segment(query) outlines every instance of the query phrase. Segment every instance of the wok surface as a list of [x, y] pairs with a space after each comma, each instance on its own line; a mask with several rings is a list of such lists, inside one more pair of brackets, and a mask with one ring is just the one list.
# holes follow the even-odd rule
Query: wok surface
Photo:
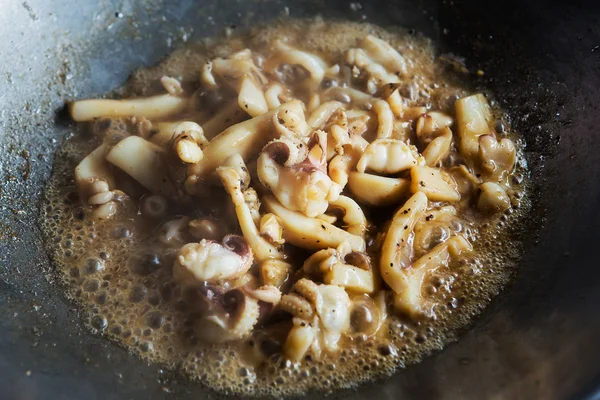
[[0, 399], [61, 399], [164, 398], [168, 392], [181, 398], [215, 396], [199, 386], [128, 355], [126, 351], [86, 331], [76, 309], [52, 283], [52, 269], [43, 248], [36, 222], [41, 190], [51, 171], [52, 155], [72, 128], [60, 112], [64, 100], [97, 96], [121, 85], [134, 68], [153, 64], [185, 41], [220, 34], [226, 25], [246, 26], [252, 21], [275, 18], [288, 11], [293, 18], [316, 15], [366, 21], [417, 29], [438, 42], [442, 49], [464, 56], [470, 69], [486, 71], [480, 86], [491, 89], [514, 118], [513, 126], [527, 138], [527, 156], [534, 177], [534, 212], [524, 236], [525, 250], [521, 269], [514, 281], [455, 344], [384, 381], [376, 382], [352, 392], [338, 393], [335, 397], [420, 398], [566, 398], [592, 396], [600, 377], [600, 312], [600, 263], [598, 259], [600, 219], [600, 155], [600, 109], [600, 10], [597, 5], [580, 3], [545, 5], [539, 2], [490, 4], [469, 0], [441, 1], [371, 1], [355, 12], [346, 1], [160, 1], [52, 1], [4, 1], [0, 15], [0, 281]]

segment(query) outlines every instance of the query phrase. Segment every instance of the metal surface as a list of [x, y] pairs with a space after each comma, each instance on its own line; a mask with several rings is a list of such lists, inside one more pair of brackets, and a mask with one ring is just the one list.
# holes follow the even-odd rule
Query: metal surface
[[600, 10], [593, 4], [542, 5], [539, 1], [516, 5], [511, 2], [484, 3], [470, 0], [440, 1], [365, 1], [357, 12], [345, 1], [128, 1], [16, 1], [0, 2], [0, 306], [0, 399], [66, 399], [167, 398], [201, 398], [214, 395], [154, 365], [147, 366], [118, 347], [85, 331], [76, 310], [52, 283], [52, 269], [42, 247], [36, 223], [41, 190], [51, 171], [52, 155], [71, 128], [57, 113], [66, 99], [96, 96], [121, 85], [134, 68], [151, 65], [184, 41], [220, 34], [227, 25], [245, 26], [250, 21], [273, 18], [288, 13], [292, 16], [322, 15], [391, 25], [396, 24], [416, 29], [438, 41], [442, 49], [465, 56], [470, 67], [486, 72], [479, 85], [493, 90], [515, 119], [513, 125], [528, 138], [527, 156], [536, 182], [534, 201], [535, 216], [529, 223], [521, 269], [513, 284], [502, 293], [457, 343], [386, 380], [378, 382], [336, 396], [363, 398], [509, 398], [565, 398], [591, 396], [600, 377], [600, 313], [600, 263], [598, 259], [600, 219], [600, 156], [600, 111], [597, 104], [600, 99]]

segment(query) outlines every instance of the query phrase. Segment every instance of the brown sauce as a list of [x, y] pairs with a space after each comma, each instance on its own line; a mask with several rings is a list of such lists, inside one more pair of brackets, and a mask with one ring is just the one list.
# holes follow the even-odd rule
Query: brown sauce
[[[156, 239], [162, 223], [177, 215], [190, 214], [188, 209], [173, 207], [166, 218], [151, 221], [139, 213], [139, 199], [145, 192], [129, 181], [132, 201], [108, 221], [93, 220], [89, 215], [89, 207], [81, 204], [72, 178], [74, 167], [102, 141], [89, 131], [103, 128], [105, 136], [133, 129], [125, 120], [112, 120], [103, 126], [83, 124], [79, 133], [68, 139], [57, 156], [52, 177], [48, 183], [42, 208], [42, 225], [47, 244], [66, 294], [81, 306], [90, 329], [120, 344], [147, 361], [182, 370], [188, 377], [218, 391], [243, 395], [292, 395], [315, 389], [327, 391], [351, 387], [376, 378], [390, 375], [397, 369], [417, 362], [433, 351], [439, 350], [475, 317], [502, 288], [514, 270], [520, 246], [507, 240], [510, 226], [513, 232], [528, 209], [526, 171], [521, 152], [523, 143], [515, 134], [503, 134], [514, 140], [519, 150], [516, 170], [512, 176], [511, 193], [512, 209], [485, 219], [467, 205], [459, 206], [465, 234], [475, 248], [473, 256], [455, 263], [433, 275], [424, 289], [435, 302], [435, 318], [411, 318], [390, 313], [383, 333], [372, 338], [348, 337], [341, 342], [339, 352], [322, 356], [319, 360], [308, 357], [298, 364], [287, 361], [278, 354], [290, 322], [282, 319], [255, 330], [251, 337], [240, 342], [214, 345], [199, 342], [193, 333], [197, 316], [191, 304], [194, 300], [181, 294], [181, 289], [174, 283], [171, 270], [177, 249], [169, 249]], [[177, 51], [157, 66], [137, 71], [118, 95], [125, 97], [149, 95], [159, 92], [158, 80], [164, 75], [180, 78], [184, 87], [197, 85], [199, 66], [208, 59], [223, 57], [245, 48], [268, 54], [270, 45], [275, 38], [288, 37], [290, 43], [318, 54], [332, 63], [366, 34], [373, 34], [393, 44], [409, 62], [412, 73], [404, 84], [416, 93], [414, 103], [452, 113], [453, 100], [470, 93], [455, 74], [448, 71], [428, 39], [408, 34], [400, 30], [392, 33], [368, 24], [329, 22], [287, 22], [241, 36], [195, 44]], [[379, 224], [389, 219], [401, 204], [371, 212], [369, 217]], [[203, 210], [218, 207], [226, 195], [215, 190], [214, 196], [203, 205]], [[309, 98], [298, 89], [294, 94], [306, 102]]]

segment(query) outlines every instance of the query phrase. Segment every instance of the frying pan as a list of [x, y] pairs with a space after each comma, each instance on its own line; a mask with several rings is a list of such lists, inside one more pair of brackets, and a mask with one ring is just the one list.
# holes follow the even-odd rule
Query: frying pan
[[201, 398], [217, 396], [198, 384], [187, 382], [178, 374], [141, 362], [123, 349], [85, 330], [77, 309], [53, 283], [54, 276], [37, 227], [40, 194], [51, 171], [54, 152], [73, 128], [61, 111], [64, 100], [97, 96], [121, 85], [135, 68], [151, 65], [187, 41], [220, 34], [226, 26], [241, 27], [287, 14], [293, 17], [315, 16], [370, 21], [384, 26], [401, 25], [434, 38], [441, 51], [464, 56], [470, 69], [485, 72], [473, 85], [492, 90], [513, 118], [513, 127], [525, 136], [533, 183], [533, 210], [526, 222], [526, 230], [507, 245], [522, 243], [522, 260], [513, 281], [454, 344], [383, 381], [362, 386], [358, 390], [336, 393], [333, 397], [429, 399], [497, 398], [520, 399], [600, 398], [595, 391], [600, 380], [600, 264], [598, 253], [600, 246], [600, 131], [600, 49], [600, 10], [594, 3], [488, 2], [466, 0], [426, 1], [364, 1], [358, 6], [339, 0], [278, 0], [274, 1], [204, 0], [200, 1], [66, 0], [4, 0], [0, 2], [0, 312], [0, 399], [120, 399]]

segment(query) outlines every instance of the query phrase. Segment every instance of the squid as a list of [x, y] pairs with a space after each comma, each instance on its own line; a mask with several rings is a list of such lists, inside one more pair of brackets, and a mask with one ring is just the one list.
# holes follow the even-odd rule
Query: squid
[[283, 229], [283, 236], [286, 241], [294, 245], [302, 248], [315, 250], [332, 247], [335, 248], [345, 241], [349, 243], [352, 250], [361, 252], [365, 250], [366, 246], [365, 240], [361, 237], [350, 233], [318, 218], [311, 218], [299, 212], [290, 210], [277, 201], [275, 197], [271, 195], [266, 195], [262, 199], [264, 205], [268, 212], [272, 213], [277, 216]]
[[174, 279], [182, 284], [193, 284], [205, 282], [215, 282], [237, 278], [246, 273], [252, 264], [253, 260], [252, 250], [244, 238], [234, 235], [228, 235], [223, 240], [221, 244], [214, 241], [203, 239], [198, 243], [190, 243], [183, 246], [179, 251], [173, 267]]
[[352, 304], [348, 295], [344, 289], [335, 285], [319, 285], [310, 280], [304, 278], [295, 283], [292, 293], [282, 296], [279, 307], [293, 315], [293, 326], [288, 334], [283, 351], [286, 357], [294, 361], [299, 361], [309, 349], [315, 357], [319, 358], [322, 352], [332, 352], [337, 350], [339, 341], [344, 333], [348, 332], [350, 328], [350, 314]]
[[362, 172], [369, 171], [382, 174], [394, 174], [411, 168], [419, 164], [415, 155], [416, 151], [404, 142], [399, 140], [389, 139], [378, 139], [368, 145], [363, 154], [360, 158], [356, 166], [357, 172]]
[[257, 172], [260, 182], [272, 192], [281, 204], [293, 211], [299, 211], [309, 217], [315, 217], [325, 212], [330, 202], [336, 200], [341, 192], [341, 187], [330, 179], [327, 173], [326, 166], [326, 135], [320, 130], [313, 137], [309, 143], [305, 145], [288, 140], [281, 140], [272, 142], [265, 147], [258, 158]]
[[274, 245], [261, 236], [250, 208], [245, 199], [242, 189], [242, 184], [243, 180], [233, 167], [220, 167], [217, 172], [226, 190], [230, 195], [235, 208], [236, 215], [243, 234], [258, 261], [263, 261], [270, 258], [283, 258], [281, 251]]

